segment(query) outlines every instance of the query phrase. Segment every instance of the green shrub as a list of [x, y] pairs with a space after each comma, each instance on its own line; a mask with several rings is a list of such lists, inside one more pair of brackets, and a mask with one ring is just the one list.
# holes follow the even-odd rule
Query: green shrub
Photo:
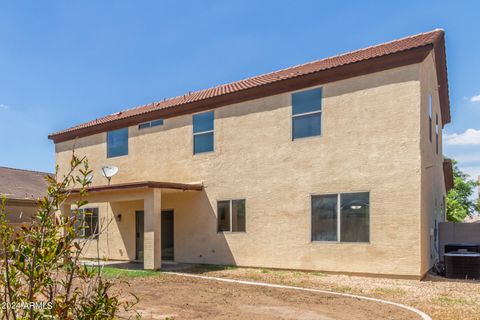
[[[100, 268], [87, 268], [80, 260], [86, 241], [79, 242], [81, 228], [75, 228], [80, 217], [79, 209], [86, 205], [87, 188], [90, 182], [87, 176], [91, 173], [86, 158], [79, 159], [73, 152], [69, 172], [60, 179], [57, 166], [55, 177], [46, 177], [48, 183], [47, 196], [39, 200], [38, 208], [31, 222], [20, 229], [15, 229], [8, 224], [8, 214], [5, 210], [6, 199], [3, 199], [0, 208], [0, 273], [0, 299], [2, 319], [114, 319], [118, 313], [128, 311], [138, 300], [133, 294], [126, 297], [114, 290], [115, 282], [101, 277]], [[68, 197], [72, 188], [80, 188], [80, 199], [74, 203], [76, 208], [71, 214], [59, 215], [59, 210]]]

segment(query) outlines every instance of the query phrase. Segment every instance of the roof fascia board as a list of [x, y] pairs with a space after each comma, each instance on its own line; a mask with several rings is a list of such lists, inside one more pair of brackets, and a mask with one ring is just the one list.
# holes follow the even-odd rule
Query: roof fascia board
[[217, 108], [228, 105], [247, 101], [323, 84], [373, 73], [408, 65], [422, 62], [433, 48], [432, 43], [427, 45], [383, 56], [372, 58], [366, 60], [340, 66], [268, 84], [206, 99], [162, 109], [134, 116], [71, 131], [58, 134], [49, 135], [48, 138], [58, 143], [125, 127], [160, 118], [166, 119], [169, 118]]

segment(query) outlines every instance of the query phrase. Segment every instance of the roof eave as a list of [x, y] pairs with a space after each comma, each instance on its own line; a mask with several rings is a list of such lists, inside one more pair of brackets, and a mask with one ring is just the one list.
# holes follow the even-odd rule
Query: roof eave
[[37, 205], [40, 201], [40, 199], [30, 198], [18, 198], [10, 197], [12, 198], [6, 197], [6, 205]]
[[441, 36], [436, 37], [434, 44], [434, 49], [435, 63], [437, 78], [438, 89], [440, 101], [440, 105], [442, 117], [442, 126], [451, 122], [450, 102], [449, 97], [448, 76], [447, 72], [446, 53], [445, 38], [445, 34], [443, 30], [441, 30]]
[[57, 143], [121, 128], [158, 118], [168, 118], [216, 108], [231, 104], [237, 103], [274, 95], [313, 86], [381, 71], [403, 66], [422, 62], [433, 48], [433, 44], [426, 44], [426, 45], [391, 54], [368, 59], [361, 61], [311, 73], [292, 78], [234, 92], [167, 108], [157, 110], [95, 125], [66, 132], [48, 135], [48, 138]]

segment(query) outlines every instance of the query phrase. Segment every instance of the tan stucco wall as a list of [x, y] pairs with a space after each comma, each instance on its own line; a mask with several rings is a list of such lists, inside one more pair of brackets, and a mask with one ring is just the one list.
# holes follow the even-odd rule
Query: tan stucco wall
[[[436, 233], [435, 230], [437, 220], [437, 229], [439, 222], [445, 221], [445, 206], [444, 202], [445, 190], [445, 186], [443, 172], [443, 158], [442, 121], [435, 64], [434, 63], [434, 55], [432, 51], [427, 58], [421, 64], [420, 70], [421, 88], [421, 115], [420, 119], [421, 125], [421, 170], [421, 223], [420, 227], [422, 236], [421, 244], [421, 272], [426, 273], [438, 259], [439, 255], [438, 250], [438, 242], [435, 242]], [[429, 95], [432, 95], [432, 143], [429, 139]], [[439, 141], [438, 154], [436, 153], [435, 124], [437, 113], [439, 122]]]
[[[84, 250], [86, 258], [105, 258], [128, 261], [135, 259], [135, 212], [144, 210], [144, 198], [148, 195], [148, 190], [137, 190], [135, 191], [126, 191], [111, 193], [90, 194], [89, 203], [82, 208], [98, 208], [99, 212], [99, 227], [100, 233], [97, 240], [79, 241], [85, 245]], [[79, 199], [75, 197], [71, 197], [70, 203]], [[72, 204], [71, 209], [76, 207]], [[66, 211], [70, 211], [69, 207]]]
[[[107, 182], [98, 174], [102, 164], [111, 164], [121, 168], [111, 183], [147, 180], [182, 182], [204, 181], [206, 191], [195, 193], [179, 193], [162, 195], [162, 207], [175, 209], [175, 253], [177, 261], [231, 264], [237, 265], [418, 276], [422, 273], [420, 223], [422, 158], [420, 153], [421, 93], [420, 78], [423, 64], [417, 64], [323, 85], [322, 137], [291, 141], [291, 94], [282, 94], [215, 109], [215, 152], [192, 156], [192, 116], [186, 115], [165, 120], [164, 126], [139, 131], [136, 126], [129, 128], [129, 156], [106, 159], [105, 133], [79, 139], [75, 142], [77, 155], [86, 155], [96, 174], [93, 181], [96, 186]], [[370, 191], [370, 243], [311, 243], [310, 238], [310, 194]], [[246, 198], [247, 233], [216, 233], [216, 201], [232, 198]], [[57, 162], [61, 168], [67, 168], [73, 141], [56, 144]], [[111, 252], [111, 258], [123, 258], [116, 249]], [[123, 243], [125, 253], [132, 249]], [[124, 210], [132, 213], [133, 205]]]
[[22, 201], [18, 202], [13, 200], [7, 200], [5, 208], [5, 212], [7, 213], [7, 219], [10, 223], [15, 224], [27, 223], [31, 221], [32, 218], [35, 214], [37, 210], [37, 204], [34, 202], [27, 203], [26, 201]]
[[[101, 258], [106, 258], [129, 261], [135, 259], [135, 210], [143, 210], [143, 201], [139, 200], [135, 201], [128, 201], [104, 203], [89, 203], [86, 208], [99, 208], [99, 223], [101, 232], [97, 240], [88, 241], [85, 247], [85, 253], [87, 258], [96, 258], [97, 254]], [[97, 241], [99, 241], [98, 251], [97, 250]], [[117, 215], [121, 215], [120, 221]]]

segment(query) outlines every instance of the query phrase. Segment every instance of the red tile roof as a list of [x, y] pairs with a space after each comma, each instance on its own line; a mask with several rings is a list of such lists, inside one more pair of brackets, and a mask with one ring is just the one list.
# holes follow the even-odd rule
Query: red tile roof
[[[68, 140], [74, 138], [77, 132], [79, 136], [92, 134], [92, 130], [86, 131], [85, 129], [107, 124], [130, 118], [141, 116], [143, 122], [149, 114], [162, 110], [168, 110], [185, 114], [186, 106], [201, 101], [245, 91], [267, 85], [301, 77], [339, 67], [407, 51], [417, 48], [429, 46], [432, 48], [440, 43], [444, 52], [444, 31], [438, 29], [433, 31], [412, 36], [335, 56], [303, 64], [277, 71], [206, 89], [190, 93], [180, 96], [122, 111], [78, 125], [52, 134], [48, 137], [56, 142]], [[448, 114], [443, 115], [444, 123], [448, 123], [450, 118], [448, 106]], [[446, 80], [446, 66], [441, 66], [445, 71], [445, 82]], [[446, 95], [448, 101], [448, 84]], [[62, 135], [69, 139], [62, 139]], [[82, 129], [86, 134], [82, 135]]]

